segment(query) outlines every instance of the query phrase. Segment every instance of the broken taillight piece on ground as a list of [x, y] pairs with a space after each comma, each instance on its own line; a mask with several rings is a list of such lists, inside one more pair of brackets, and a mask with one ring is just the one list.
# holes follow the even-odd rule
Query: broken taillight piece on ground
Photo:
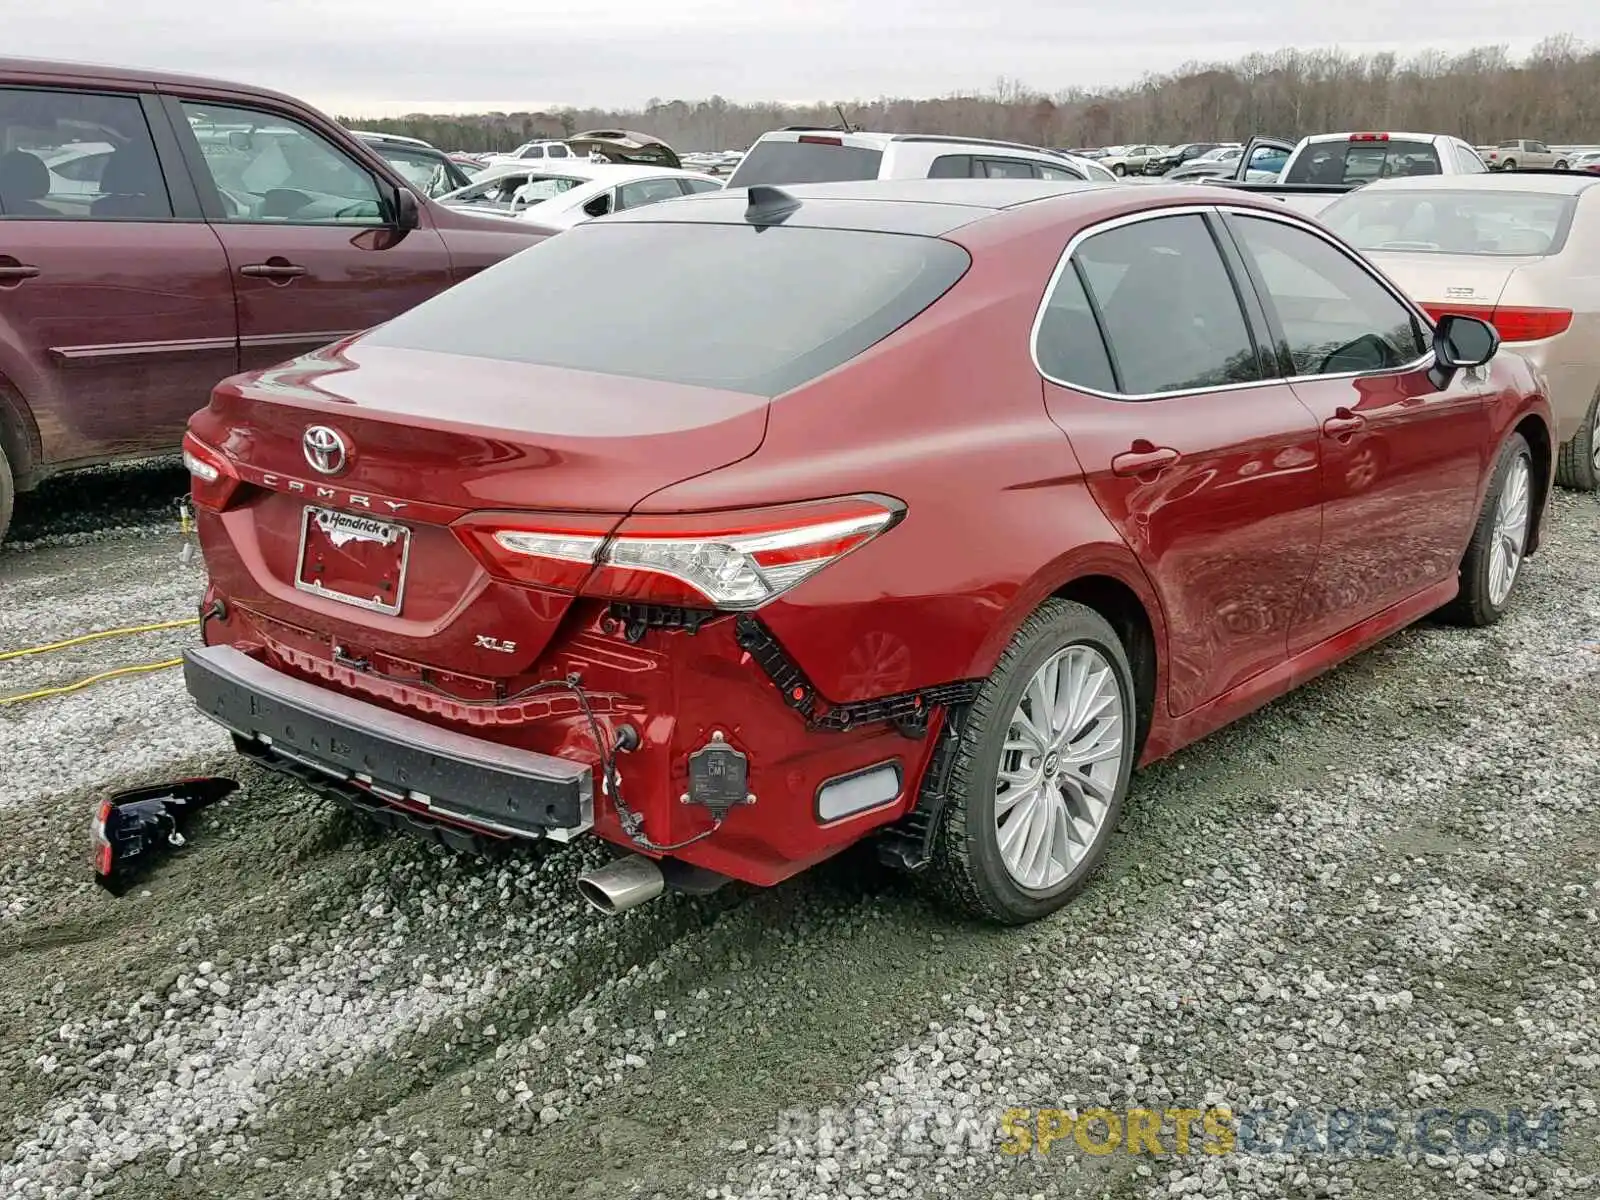
[[194, 813], [237, 790], [237, 781], [221, 777], [200, 777], [114, 793], [97, 804], [91, 827], [92, 860], [97, 882], [118, 895], [144, 865], [157, 854], [186, 843], [183, 830]]

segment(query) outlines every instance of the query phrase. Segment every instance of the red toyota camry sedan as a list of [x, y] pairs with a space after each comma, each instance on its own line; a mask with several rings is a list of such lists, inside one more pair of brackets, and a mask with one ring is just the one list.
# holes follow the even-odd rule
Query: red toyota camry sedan
[[1167, 755], [1430, 612], [1487, 625], [1507, 608], [1523, 557], [1536, 548], [1551, 477], [1551, 415], [1535, 375], [1477, 319], [1428, 316], [1336, 236], [1269, 199], [1196, 188], [943, 180], [742, 189], [670, 202], [577, 227], [501, 263], [378, 328], [277, 367], [224, 381], [184, 443], [209, 577], [201, 646], [186, 655], [188, 691], [247, 755], [376, 820], [479, 853], [595, 835], [628, 852], [579, 877], [591, 902], [617, 912], [670, 888], [709, 889], [731, 879], [770, 886], [870, 835], [884, 858], [986, 919], [1019, 924], [1055, 910], [1082, 886], [1104, 853], [1135, 766]]

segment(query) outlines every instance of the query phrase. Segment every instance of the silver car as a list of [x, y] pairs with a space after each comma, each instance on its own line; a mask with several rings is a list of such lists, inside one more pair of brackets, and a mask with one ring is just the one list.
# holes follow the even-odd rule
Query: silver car
[[1495, 324], [1506, 346], [1527, 356], [1546, 378], [1561, 441], [1556, 481], [1567, 487], [1589, 491], [1600, 487], [1600, 435], [1596, 431], [1600, 394], [1600, 212], [1600, 176], [1507, 173], [1410, 177], [1375, 181], [1323, 208], [1319, 219], [1366, 254], [1435, 317], [1447, 312], [1476, 316]]

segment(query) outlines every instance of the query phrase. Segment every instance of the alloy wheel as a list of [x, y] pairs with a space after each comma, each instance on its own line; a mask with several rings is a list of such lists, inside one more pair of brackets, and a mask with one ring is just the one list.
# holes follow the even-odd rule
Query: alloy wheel
[[1012, 715], [996, 781], [994, 812], [1000, 855], [1010, 876], [1021, 887], [1035, 891], [1048, 891], [1067, 880], [1100, 836], [1122, 773], [1125, 704], [1116, 670], [1097, 649], [1080, 643], [1057, 652], [1034, 673]]
[[1531, 495], [1529, 466], [1526, 457], [1519, 456], [1513, 459], [1502, 485], [1496, 511], [1489, 567], [1489, 601], [1497, 610], [1509, 597], [1523, 557], [1529, 520]]

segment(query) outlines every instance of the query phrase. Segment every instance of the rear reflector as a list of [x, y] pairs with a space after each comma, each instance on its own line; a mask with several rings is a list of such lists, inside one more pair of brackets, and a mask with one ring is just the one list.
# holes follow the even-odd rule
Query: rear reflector
[[1427, 303], [1422, 306], [1435, 321], [1446, 315], [1468, 316], [1487, 321], [1495, 327], [1504, 343], [1513, 343], [1539, 341], [1562, 334], [1571, 326], [1573, 314], [1569, 309], [1524, 306], [1453, 305], [1437, 303]]
[[1389, 133], [1352, 133], [1348, 139], [1352, 142], [1385, 142], [1389, 140]]
[[796, 140], [801, 143], [820, 145], [843, 146], [842, 138], [816, 135], [801, 135]]
[[897, 799], [901, 790], [901, 773], [897, 762], [886, 762], [853, 774], [827, 781], [819, 789], [817, 795], [817, 818], [820, 823], [826, 823], [880, 807]]

